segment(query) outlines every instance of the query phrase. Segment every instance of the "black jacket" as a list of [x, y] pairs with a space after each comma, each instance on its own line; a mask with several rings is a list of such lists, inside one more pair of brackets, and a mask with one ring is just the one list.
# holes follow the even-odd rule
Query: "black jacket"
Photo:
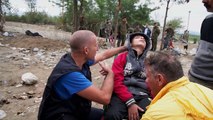
[[[89, 113], [91, 108], [91, 101], [88, 100], [81, 97], [76, 94], [72, 96], [69, 100], [61, 100], [56, 94], [53, 86], [60, 77], [68, 73], [73, 72], [81, 72], [80, 68], [76, 65], [70, 53], [68, 53], [63, 56], [52, 72], [49, 78], [48, 79], [46, 87], [44, 92], [42, 101], [40, 105], [38, 116], [38, 120], [54, 120], [59, 118], [66, 114], [72, 115], [78, 119], [81, 120], [85, 119]], [[91, 74], [89, 66], [87, 66], [86, 63], [83, 67], [88, 71], [85, 76], [90, 80], [91, 80]]]

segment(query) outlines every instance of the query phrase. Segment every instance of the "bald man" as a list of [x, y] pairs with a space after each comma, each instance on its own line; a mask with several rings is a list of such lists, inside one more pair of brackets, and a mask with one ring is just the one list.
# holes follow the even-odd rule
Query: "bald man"
[[96, 36], [93, 32], [86, 30], [80, 30], [73, 33], [69, 42], [70, 43], [71, 53], [67, 53], [63, 56], [52, 72], [48, 79], [46, 87], [44, 91], [43, 98], [39, 110], [38, 116], [38, 120], [96, 120], [101, 119], [102, 114], [103, 110], [95, 108], [91, 108], [91, 101], [97, 102], [101, 104], [109, 104], [113, 88], [113, 79], [114, 75], [111, 69], [100, 62], [101, 69], [100, 73], [105, 76], [105, 80], [104, 80], [101, 88], [98, 88], [92, 84], [91, 79], [91, 75], [90, 66], [95, 64], [101, 61], [109, 58], [128, 49], [124, 46], [107, 50], [100, 54], [96, 54], [97, 49], [98, 51], [98, 46], [96, 42]]

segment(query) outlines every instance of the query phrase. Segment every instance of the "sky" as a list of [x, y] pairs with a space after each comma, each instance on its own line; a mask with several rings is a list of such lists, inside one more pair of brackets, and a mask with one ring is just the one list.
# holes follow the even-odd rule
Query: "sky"
[[[202, 1], [200, 0], [190, 0], [190, 2], [186, 4], [177, 5], [171, 3], [169, 9], [167, 20], [168, 21], [177, 18], [182, 18], [183, 24], [181, 25], [185, 27], [178, 31], [182, 33], [182, 32], [187, 29], [187, 25], [189, 31], [194, 34], [199, 34], [200, 32], [200, 30], [201, 24], [204, 18], [209, 14], [211, 14], [206, 11], [206, 9], [203, 5]], [[37, 0], [37, 10], [40, 11], [46, 11], [49, 15], [54, 16], [56, 16], [60, 14], [61, 10], [59, 7], [54, 5], [46, 0]], [[161, 26], [163, 26], [164, 16], [165, 16], [166, 4], [162, 4], [158, 2], [160, 0], [150, 0], [155, 3], [152, 5], [157, 5], [161, 8], [151, 13], [150, 17], [154, 20], [160, 22]], [[11, 5], [17, 10], [15, 11], [19, 13], [23, 13], [30, 10], [25, 2], [25, 0], [10, 0]], [[143, 2], [143, 0], [140, 1]]]
[[[200, 30], [203, 19], [209, 14], [204, 6], [202, 2], [202, 0], [190, 0], [190, 2], [186, 4], [177, 5], [175, 4], [171, 4], [170, 2], [170, 5], [168, 14], [167, 21], [177, 18], [182, 18], [183, 24], [181, 25], [185, 27], [181, 29], [180, 32], [182, 32], [187, 29], [187, 25], [188, 26], [188, 30], [191, 32], [198, 34], [200, 33]], [[166, 9], [166, 4], [164, 5], [162, 5], [160, 9], [153, 12], [151, 14], [152, 19], [159, 21], [163, 27], [163, 23]], [[153, 0], [151, 1], [155, 1], [155, 4], [159, 4], [160, 3], [156, 2], [158, 0]]]

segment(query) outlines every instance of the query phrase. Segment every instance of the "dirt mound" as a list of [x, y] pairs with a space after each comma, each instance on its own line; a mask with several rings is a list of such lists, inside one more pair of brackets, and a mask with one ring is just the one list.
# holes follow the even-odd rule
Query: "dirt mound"
[[5, 37], [1, 38], [5, 40], [2, 41], [2, 44], [10, 44], [11, 47], [23, 48], [30, 49], [37, 48], [47, 50], [52, 50], [50, 51], [62, 49], [69, 47], [68, 42], [68, 41], [51, 40], [50, 39], [37, 36], [29, 36], [22, 34], [15, 34], [15, 37]]

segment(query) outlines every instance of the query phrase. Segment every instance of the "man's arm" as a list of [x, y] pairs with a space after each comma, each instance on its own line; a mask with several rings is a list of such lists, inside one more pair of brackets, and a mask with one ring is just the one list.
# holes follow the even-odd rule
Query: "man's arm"
[[104, 52], [97, 54], [96, 53], [95, 59], [95, 63], [93, 64], [99, 63], [97, 62], [102, 61], [111, 57], [119, 53], [123, 52], [127, 50], [127, 47], [126, 46], [123, 46], [119, 47], [106, 50]]
[[111, 69], [112, 68], [105, 67], [104, 65], [100, 64], [101, 68], [102, 66], [103, 71], [105, 71], [109, 74], [107, 74], [100, 89], [96, 87], [93, 85], [92, 85], [89, 87], [77, 93], [78, 95], [87, 99], [93, 101], [97, 102], [101, 104], [109, 104], [111, 97], [113, 89], [114, 79], [113, 80], [114, 76], [114, 75]]

